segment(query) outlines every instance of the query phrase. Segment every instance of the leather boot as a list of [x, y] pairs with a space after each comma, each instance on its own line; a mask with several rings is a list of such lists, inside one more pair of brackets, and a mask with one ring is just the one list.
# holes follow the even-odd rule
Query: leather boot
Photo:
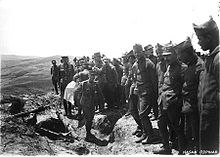
[[144, 132], [141, 137], [134, 142], [139, 143], [140, 143], [147, 138], [147, 136]]

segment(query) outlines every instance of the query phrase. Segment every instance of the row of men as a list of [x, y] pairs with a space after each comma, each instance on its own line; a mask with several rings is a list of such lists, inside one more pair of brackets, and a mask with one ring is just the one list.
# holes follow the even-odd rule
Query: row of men
[[[169, 142], [169, 132], [172, 131], [176, 134], [176, 138], [178, 142], [178, 146], [179, 154], [183, 154], [187, 148], [198, 153], [205, 154], [209, 154], [218, 153], [219, 149], [219, 35], [219, 30], [214, 20], [211, 17], [210, 20], [201, 25], [194, 25], [193, 27], [199, 40], [199, 44], [204, 51], [209, 50], [209, 55], [205, 57], [205, 62], [197, 56], [189, 38], [178, 45], [173, 45], [172, 43], [166, 44], [162, 49], [159, 44], [156, 49], [157, 55], [157, 60], [152, 54], [153, 47], [149, 46], [149, 51], [144, 51], [141, 45], [137, 44], [133, 46], [133, 50], [122, 60], [123, 72], [120, 78], [116, 66], [112, 66], [109, 60], [104, 58], [105, 65], [102, 62], [101, 56], [98, 52], [94, 56], [95, 65], [91, 70], [89, 74], [89, 79], [80, 83], [79, 88], [82, 92], [80, 103], [83, 109], [83, 113], [87, 116], [86, 124], [87, 134], [86, 139], [91, 142], [94, 137], [90, 132], [91, 128], [91, 123], [94, 115], [93, 108], [97, 102], [94, 101], [93, 93], [99, 93], [105, 102], [109, 105], [108, 99], [112, 100], [119, 97], [109, 91], [108, 90], [116, 89], [119, 86], [121, 90], [114, 90], [122, 93], [118, 102], [114, 101], [116, 105], [121, 101], [123, 103], [128, 100], [129, 111], [138, 125], [137, 130], [132, 134], [138, 136], [137, 143], [151, 143], [154, 139], [154, 135], [149, 115], [153, 108], [154, 115], [158, 120], [158, 124], [162, 140], [163, 146], [160, 150], [155, 150], [154, 153], [159, 154], [171, 154], [171, 150]], [[98, 83], [94, 83], [96, 87], [92, 88], [89, 86], [97, 78]], [[115, 83], [105, 80], [112, 77], [115, 79]], [[113, 72], [108, 74], [106, 65], [109, 65], [109, 69]], [[81, 77], [80, 72], [75, 78]], [[111, 93], [111, 97], [106, 95]], [[104, 92], [106, 88], [108, 92]], [[82, 65], [87, 66], [87, 64]]]

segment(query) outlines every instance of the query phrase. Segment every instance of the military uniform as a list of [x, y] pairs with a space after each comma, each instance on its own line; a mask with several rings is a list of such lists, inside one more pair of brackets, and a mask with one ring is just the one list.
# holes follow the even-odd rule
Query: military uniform
[[61, 92], [61, 96], [63, 96], [65, 88], [69, 82], [70, 83], [72, 81], [74, 73], [74, 69], [72, 64], [69, 63], [67, 64], [62, 63], [59, 67], [60, 84]]
[[205, 58], [205, 70], [201, 74], [201, 79], [199, 87], [199, 96], [198, 101], [199, 99], [200, 121], [200, 142], [201, 154], [219, 154], [219, 98], [220, 94], [219, 81], [219, 53], [220, 49], [219, 44], [219, 30], [217, 25], [211, 16], [210, 20], [200, 25], [193, 24], [195, 32], [199, 40], [199, 44], [203, 50], [210, 50], [209, 54]]
[[73, 65], [69, 63], [68, 58], [67, 56], [62, 56], [62, 60], [66, 60], [68, 61], [63, 61], [59, 66], [59, 75], [61, 95], [61, 102], [63, 103], [65, 112], [67, 116], [70, 115], [71, 115], [71, 103], [66, 101], [66, 100], [63, 99], [64, 95], [64, 92], [66, 87], [73, 79], [74, 73], [74, 69]]
[[[84, 69], [84, 70], [74, 75], [73, 79], [76, 83], [77, 82], [78, 85], [82, 82], [89, 79], [89, 71], [86, 69]], [[76, 92], [75, 90], [74, 96], [74, 100], [75, 104], [78, 108], [78, 117], [80, 120], [81, 116], [81, 113], [82, 109], [80, 103], [80, 99], [82, 95], [82, 93], [77, 90]]]
[[199, 80], [200, 74], [204, 67], [202, 59], [197, 56], [194, 52], [193, 46], [192, 46], [190, 38], [186, 38], [188, 39], [175, 46], [176, 49], [180, 60], [186, 64], [188, 66], [184, 73], [184, 82], [182, 91], [183, 97], [183, 103], [182, 112], [184, 113], [185, 117], [185, 134], [187, 139], [188, 147], [187, 149], [194, 151], [194, 148], [196, 148], [198, 154], [199, 152], [199, 121], [198, 100], [197, 96], [198, 90]]
[[56, 64], [51, 67], [52, 82], [55, 89], [56, 94], [60, 94], [58, 92], [59, 76], [59, 68]]
[[146, 59], [143, 57], [136, 61], [133, 66], [132, 69], [134, 76], [135, 83], [134, 94], [137, 96], [138, 100], [139, 117], [141, 122], [144, 134], [149, 135], [153, 134], [152, 125], [148, 116], [151, 110], [154, 100], [152, 99], [156, 98], [152, 96], [156, 93], [157, 93], [157, 81], [155, 65], [148, 59]]
[[179, 122], [181, 118], [182, 99], [181, 98], [182, 87], [184, 80], [184, 72], [187, 66], [176, 61], [177, 62], [175, 62], [168, 66], [166, 73], [164, 75], [164, 82], [161, 90], [161, 94], [158, 99], [160, 110], [160, 114], [158, 124], [163, 141], [164, 147], [166, 147], [166, 149], [169, 149], [169, 136], [167, 131], [167, 127], [170, 121], [171, 125], [178, 137], [178, 140], [179, 150], [182, 154], [182, 152], [185, 148], [185, 142], [184, 131]]
[[87, 136], [90, 136], [91, 134], [92, 121], [94, 117], [95, 111], [95, 99], [98, 97], [102, 97], [100, 98], [104, 99], [100, 88], [98, 82], [93, 82], [95, 81], [90, 82], [90, 79], [82, 82], [77, 90], [81, 91], [82, 95], [80, 101], [81, 107], [82, 105], [83, 115], [84, 115], [86, 128]]

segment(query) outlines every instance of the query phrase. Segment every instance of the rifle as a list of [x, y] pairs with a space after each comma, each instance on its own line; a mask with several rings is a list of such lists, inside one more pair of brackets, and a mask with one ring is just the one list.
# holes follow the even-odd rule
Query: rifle
[[30, 113], [38, 113], [44, 111], [50, 107], [50, 105], [45, 105], [47, 106], [41, 106], [36, 109], [34, 109], [30, 111], [25, 112], [21, 112], [17, 114], [11, 115], [3, 119], [5, 119], [6, 120], [15, 118], [24, 117], [28, 116]]
[[59, 139], [64, 139], [69, 142], [74, 142], [75, 138], [73, 136], [72, 138], [71, 132], [63, 133], [58, 133], [41, 127], [39, 129], [38, 127], [36, 131], [39, 132], [43, 132], [48, 134], [52, 134], [50, 135], [57, 137]]

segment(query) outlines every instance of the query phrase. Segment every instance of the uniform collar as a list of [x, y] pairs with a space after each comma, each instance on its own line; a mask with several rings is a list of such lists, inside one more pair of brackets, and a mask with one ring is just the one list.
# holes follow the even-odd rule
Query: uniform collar
[[219, 51], [220, 47], [220, 45], [218, 45], [208, 56], [216, 55]]

